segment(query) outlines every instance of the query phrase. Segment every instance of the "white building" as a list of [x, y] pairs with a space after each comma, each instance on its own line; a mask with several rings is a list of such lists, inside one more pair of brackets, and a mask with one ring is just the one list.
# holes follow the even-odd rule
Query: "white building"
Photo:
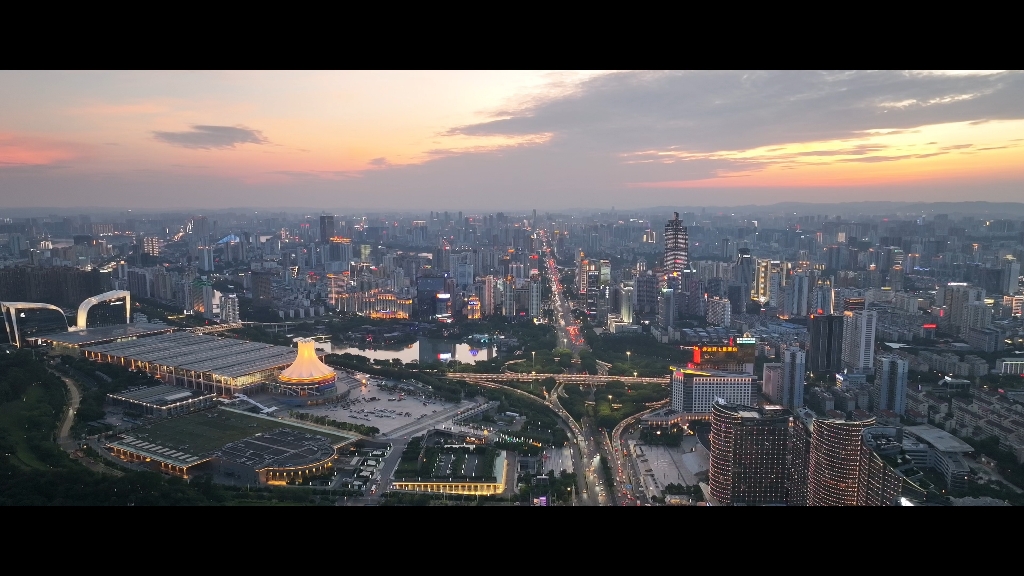
[[780, 402], [783, 406], [792, 410], [796, 410], [804, 405], [804, 391], [806, 368], [806, 352], [796, 347], [788, 347], [782, 351], [783, 377]]
[[843, 329], [843, 347], [842, 360], [847, 369], [860, 373], [868, 373], [874, 368], [874, 345], [877, 322], [877, 312], [873, 311], [858, 310], [844, 313], [845, 317]]
[[239, 306], [237, 294], [223, 294], [221, 301], [221, 306], [220, 310], [221, 314], [221, 321], [225, 323], [236, 323], [240, 321]]
[[870, 390], [871, 394], [872, 410], [876, 413], [882, 410], [890, 410], [901, 415], [905, 415], [908, 380], [908, 365], [907, 361], [894, 355], [881, 355], [875, 359], [875, 378]]
[[731, 322], [731, 304], [729, 300], [715, 296], [707, 301], [707, 311], [706, 318], [709, 324], [722, 327], [729, 327]]
[[675, 371], [672, 376], [672, 408], [680, 412], [692, 414], [710, 413], [713, 402], [717, 399], [721, 399], [728, 403], [740, 404], [747, 406], [751, 405], [753, 378], [752, 374], [733, 373], [713, 371], [701, 371], [684, 369]]

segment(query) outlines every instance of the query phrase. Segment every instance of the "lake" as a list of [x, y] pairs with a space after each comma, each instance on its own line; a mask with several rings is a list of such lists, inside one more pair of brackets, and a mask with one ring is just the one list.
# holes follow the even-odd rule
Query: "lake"
[[403, 363], [416, 362], [423, 364], [433, 361], [447, 362], [453, 360], [469, 364], [493, 359], [497, 355], [494, 346], [475, 346], [457, 341], [440, 339], [419, 338], [415, 343], [396, 349], [362, 349], [354, 347], [332, 350], [337, 354], [351, 354], [364, 356], [374, 360], [391, 360], [395, 358], [400, 359]]

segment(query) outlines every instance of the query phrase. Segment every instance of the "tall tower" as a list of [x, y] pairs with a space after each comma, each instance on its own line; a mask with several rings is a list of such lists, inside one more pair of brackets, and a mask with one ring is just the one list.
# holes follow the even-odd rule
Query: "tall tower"
[[664, 234], [664, 251], [663, 267], [666, 273], [681, 272], [688, 268], [688, 233], [686, 228], [679, 219], [679, 212], [674, 212], [674, 219], [667, 222]]
[[783, 376], [781, 405], [794, 411], [804, 405], [805, 372], [806, 356], [804, 351], [796, 347], [788, 347], [782, 352], [783, 366]]
[[332, 215], [320, 215], [320, 221], [319, 236], [320, 242], [326, 244], [336, 235], [334, 216]]
[[862, 440], [862, 436], [865, 429], [875, 424], [875, 418], [860, 421], [849, 421], [829, 419], [814, 419], [811, 433], [810, 458], [808, 472], [808, 506], [853, 506], [858, 504]]
[[857, 310], [844, 313], [843, 340], [843, 362], [846, 367], [858, 373], [867, 373], [873, 368], [874, 360], [874, 344], [877, 321], [877, 311]]
[[711, 495], [723, 505], [780, 505], [787, 503], [787, 464], [790, 439], [791, 414], [789, 410], [776, 407], [756, 408], [717, 401], [712, 407], [711, 418], [709, 484]]
[[812, 372], [839, 372], [842, 367], [843, 329], [844, 317], [839, 315], [818, 315], [812, 314], [809, 318], [808, 326], [809, 338], [807, 369]]
[[890, 410], [901, 415], [905, 414], [908, 379], [908, 361], [893, 355], [882, 355], [875, 358], [875, 377], [870, 390], [872, 409], [875, 413], [882, 410]]

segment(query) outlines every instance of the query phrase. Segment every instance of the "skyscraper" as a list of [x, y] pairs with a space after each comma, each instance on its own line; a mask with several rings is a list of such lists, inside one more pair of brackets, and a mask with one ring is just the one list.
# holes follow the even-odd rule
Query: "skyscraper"
[[787, 503], [787, 465], [790, 440], [791, 412], [776, 406], [758, 408], [715, 401], [711, 413], [709, 484], [711, 494], [720, 503], [726, 505], [781, 505]]
[[731, 309], [732, 305], [729, 300], [715, 296], [707, 301], [707, 307], [706, 320], [710, 325], [724, 327], [729, 327], [731, 320]]
[[809, 339], [807, 369], [812, 372], [836, 372], [842, 369], [843, 334], [844, 317], [839, 315], [810, 315], [808, 323]]
[[679, 214], [675, 211], [674, 218], [666, 223], [664, 237], [664, 251], [663, 267], [666, 273], [681, 272], [688, 268], [688, 233], [686, 228], [679, 219]]
[[808, 469], [808, 493], [807, 504], [811, 506], [852, 506], [858, 504], [862, 436], [865, 429], [875, 424], [875, 418], [860, 421], [850, 421], [830, 419], [814, 419], [811, 433], [810, 459]]
[[319, 238], [320, 242], [326, 244], [336, 235], [334, 215], [321, 215], [319, 221]]
[[870, 391], [872, 410], [876, 413], [882, 410], [890, 410], [901, 415], [905, 414], [908, 377], [908, 361], [893, 355], [881, 355], [875, 358], [875, 366], [874, 381], [871, 385]]
[[766, 363], [763, 365], [762, 382], [762, 393], [766, 396], [773, 402], [777, 404], [782, 404], [783, 392], [783, 384], [784, 372], [782, 363]]
[[877, 321], [877, 311], [858, 310], [844, 313], [843, 338], [843, 364], [849, 369], [858, 373], [866, 373], [873, 369], [874, 359], [874, 344]]
[[235, 323], [240, 321], [239, 310], [239, 304], [237, 294], [232, 293], [230, 294], [223, 294], [221, 301], [221, 321], [225, 323]]
[[796, 347], [789, 347], [782, 351], [783, 375], [781, 405], [794, 411], [804, 405], [804, 395], [806, 355], [804, 351]]

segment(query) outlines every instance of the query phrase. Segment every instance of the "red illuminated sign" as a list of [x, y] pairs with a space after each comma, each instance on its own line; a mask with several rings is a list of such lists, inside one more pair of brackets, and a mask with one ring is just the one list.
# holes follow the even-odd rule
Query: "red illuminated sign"
[[921, 327], [924, 329], [936, 329], [938, 325], [934, 324], [926, 324]]

